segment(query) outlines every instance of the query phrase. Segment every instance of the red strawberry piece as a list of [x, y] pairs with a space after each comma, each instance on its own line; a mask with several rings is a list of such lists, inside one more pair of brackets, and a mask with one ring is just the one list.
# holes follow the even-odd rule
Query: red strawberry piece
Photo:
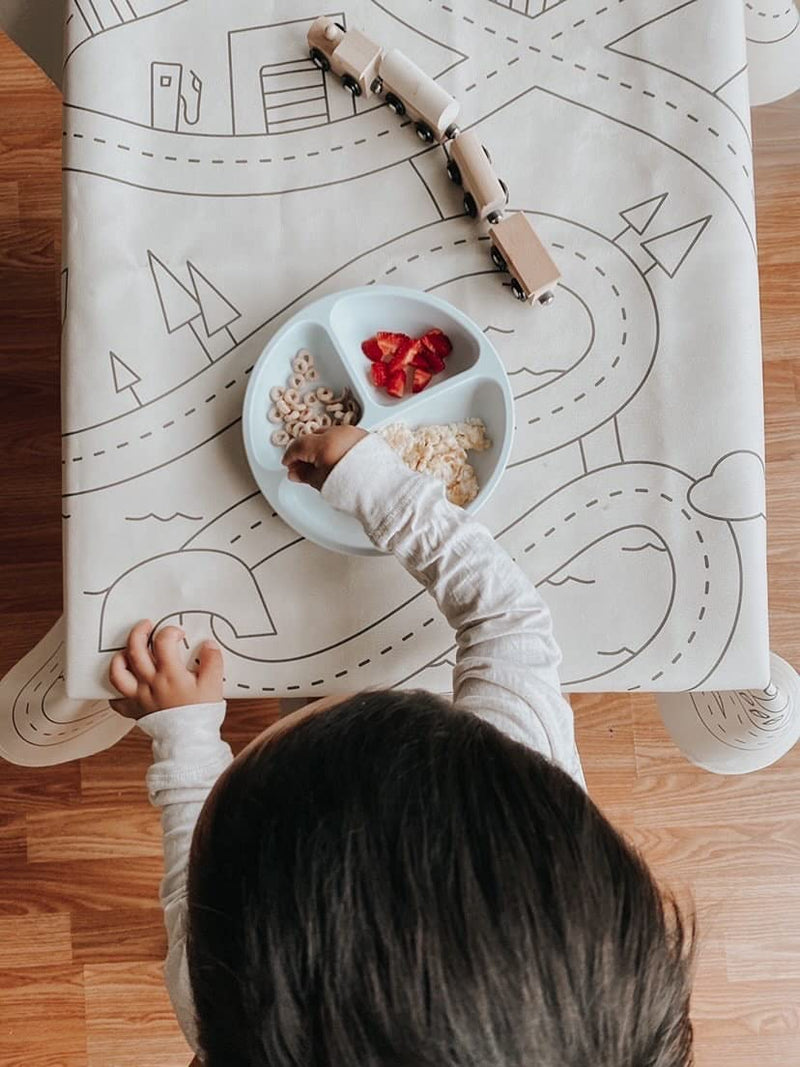
[[406, 373], [405, 369], [401, 369], [389, 374], [386, 387], [388, 394], [396, 398], [400, 398], [405, 394], [406, 377]]
[[370, 368], [371, 376], [373, 384], [378, 388], [382, 388], [386, 386], [388, 379], [388, 369], [387, 365], [380, 361], [378, 362], [373, 362]]
[[400, 333], [383, 331], [379, 331], [375, 336], [378, 345], [384, 357], [392, 357], [403, 342], [411, 340], [404, 333]]
[[441, 330], [437, 328], [432, 328], [423, 335], [422, 340], [425, 345], [433, 352], [441, 358], [448, 356], [452, 350], [452, 344], [448, 336]]
[[414, 367], [412, 381], [412, 392], [416, 394], [420, 392], [426, 388], [430, 382], [433, 376], [431, 372]]
[[433, 374], [437, 374], [445, 370], [445, 363], [443, 358], [428, 348], [423, 354], [426, 361], [426, 369]]
[[388, 364], [389, 368], [390, 374], [413, 364], [414, 359], [420, 351], [422, 347], [421, 340], [408, 339], [400, 344]]
[[366, 357], [373, 362], [381, 362], [383, 357], [383, 353], [375, 336], [363, 341], [361, 347], [363, 352]]
[[416, 368], [435, 374], [439, 373], [445, 369], [445, 360], [434, 352], [426, 345], [420, 339], [421, 343], [418, 351], [412, 360], [411, 365]]

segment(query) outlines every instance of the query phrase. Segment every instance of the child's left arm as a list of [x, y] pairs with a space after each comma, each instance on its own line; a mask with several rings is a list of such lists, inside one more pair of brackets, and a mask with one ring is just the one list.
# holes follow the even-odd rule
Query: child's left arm
[[231, 748], [219, 737], [226, 706], [222, 698], [222, 654], [216, 646], [207, 643], [201, 650], [199, 669], [195, 675], [184, 666], [178, 649], [184, 634], [176, 627], [167, 627], [156, 635], [150, 652], [149, 640], [153, 625], [144, 620], [131, 631], [126, 650], [115, 655], [110, 668], [110, 680], [125, 698], [112, 704], [119, 712], [133, 718], [152, 739], [153, 761], [146, 778], [151, 803], [162, 809], [164, 875], [159, 892], [169, 941], [165, 972], [166, 982], [177, 1016], [190, 1043], [197, 1046], [185, 954], [186, 919], [186, 885], [190, 849], [196, 822], [211, 788], [232, 759]]

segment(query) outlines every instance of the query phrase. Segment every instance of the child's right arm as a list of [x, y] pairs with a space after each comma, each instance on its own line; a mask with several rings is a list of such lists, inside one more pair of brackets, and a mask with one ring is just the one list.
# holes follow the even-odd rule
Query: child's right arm
[[552, 757], [583, 785], [583, 777], [575, 745], [572, 711], [561, 694], [557, 670], [561, 655], [553, 637], [549, 611], [533, 584], [495, 541], [487, 529], [445, 499], [441, 483], [410, 471], [381, 439], [358, 430], [338, 431], [302, 438], [285, 454], [291, 477], [321, 486], [324, 497], [335, 507], [357, 516], [375, 545], [391, 553], [427, 588], [456, 632], [457, 660], [453, 678], [454, 704], [488, 720], [510, 736]]

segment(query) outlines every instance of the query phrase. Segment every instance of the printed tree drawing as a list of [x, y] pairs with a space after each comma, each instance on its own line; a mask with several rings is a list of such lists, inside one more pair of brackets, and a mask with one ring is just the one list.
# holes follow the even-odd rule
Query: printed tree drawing
[[[211, 337], [221, 330], [226, 329], [241, 316], [239, 311], [231, 304], [191, 262], [187, 260], [187, 265], [196, 298], [199, 304], [204, 327], [207, 335]], [[233, 336], [228, 329], [228, 334], [235, 343]]]
[[242, 315], [237, 309], [193, 263], [187, 262], [191, 290], [152, 252], [148, 250], [150, 268], [168, 335], [188, 326], [202, 349], [209, 362], [213, 362], [233, 349], [237, 342], [229, 327]]
[[128, 390], [138, 405], [142, 407], [142, 403], [134, 388], [142, 380], [133, 370], [111, 350], [109, 354], [115, 390], [119, 395]]
[[663, 205], [669, 195], [665, 192], [618, 212], [626, 224], [625, 228], [613, 239], [616, 241], [631, 228], [640, 236], [647, 228]]
[[654, 261], [644, 273], [648, 273], [653, 267], [658, 266], [671, 278], [675, 275], [687, 256], [698, 240], [711, 219], [709, 215], [642, 241], [642, 247]]

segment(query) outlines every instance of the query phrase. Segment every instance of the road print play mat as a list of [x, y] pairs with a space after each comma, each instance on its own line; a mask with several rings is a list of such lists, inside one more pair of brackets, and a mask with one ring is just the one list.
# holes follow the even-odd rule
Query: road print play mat
[[[454, 654], [452, 633], [424, 593], [391, 559], [339, 557], [307, 543], [278, 519], [250, 479], [241, 442], [241, 403], [253, 364], [272, 333], [305, 303], [342, 288], [376, 283], [414, 286], [449, 300], [479, 322], [504, 359], [515, 395], [516, 438], [507, 473], [481, 517], [546, 595], [564, 654], [562, 680], [568, 690], [726, 689], [766, 684], [768, 674], [762, 401], [752, 162], [743, 10], [723, 0], [689, 2], [468, 0], [352, 0], [345, 9], [321, 9], [311, 0], [256, 0], [105, 3], [74, 0], [67, 5], [63, 148], [65, 175], [63, 452], [66, 619], [5, 687], [13, 725], [2, 745], [21, 761], [46, 762], [105, 746], [129, 727], [107, 711], [107, 663], [137, 618], [180, 621], [191, 645], [210, 633], [225, 647], [228, 697], [310, 696], [390, 683], [447, 690]], [[462, 102], [461, 126], [477, 129], [510, 189], [510, 208], [526, 212], [563, 273], [552, 307], [531, 309], [516, 302], [490, 260], [485, 232], [461, 214], [459, 191], [446, 178], [443, 149], [425, 145], [377, 99], [355, 100], [307, 59], [305, 33], [321, 12], [405, 52]]]

